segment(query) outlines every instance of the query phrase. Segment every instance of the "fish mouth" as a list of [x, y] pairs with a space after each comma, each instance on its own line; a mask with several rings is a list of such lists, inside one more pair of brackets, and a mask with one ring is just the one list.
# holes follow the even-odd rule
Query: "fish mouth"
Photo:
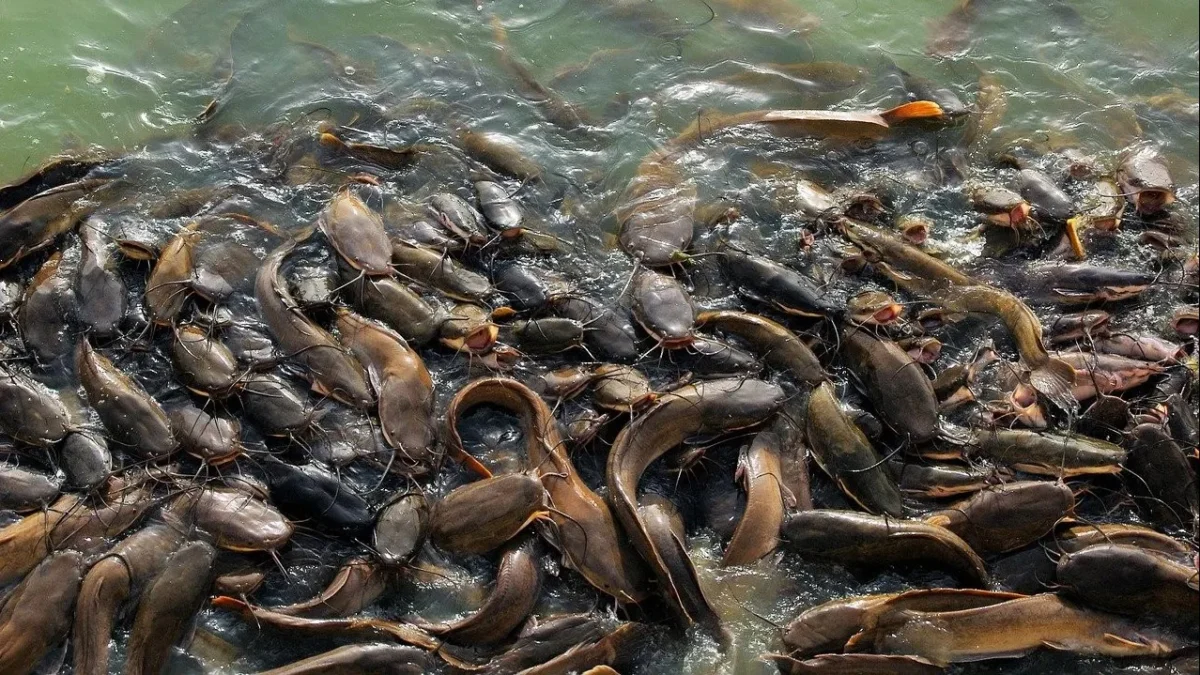
[[895, 302], [877, 309], [867, 309], [855, 313], [851, 316], [851, 320], [856, 324], [883, 326], [893, 323], [899, 319], [903, 312], [903, 307]]
[[1031, 205], [1027, 202], [1021, 202], [1010, 207], [1002, 207], [996, 212], [988, 214], [986, 218], [991, 223], [1001, 227], [1014, 228], [1019, 228], [1024, 227], [1029, 220], [1029, 215], [1032, 209]]
[[1159, 212], [1176, 200], [1175, 195], [1170, 190], [1160, 189], [1141, 189], [1134, 196], [1134, 202], [1137, 212], [1141, 214], [1150, 214]]
[[908, 351], [909, 355], [918, 363], [925, 364], [932, 364], [940, 357], [942, 346], [940, 342], [934, 341], [912, 347]]
[[695, 341], [695, 336], [688, 334], [683, 336], [667, 337], [655, 336], [660, 346], [666, 349], [680, 349], [692, 345]]
[[1121, 222], [1121, 216], [1103, 216], [1101, 217], [1091, 217], [1088, 222], [1093, 229], [1104, 232], [1111, 233], [1119, 229]]
[[487, 353], [496, 343], [499, 335], [499, 328], [494, 324], [489, 324], [479, 327], [462, 336], [441, 339], [442, 343], [447, 347], [456, 351], [464, 351], [479, 354]]
[[1200, 319], [1192, 317], [1177, 319], [1174, 323], [1174, 328], [1177, 333], [1188, 336], [1194, 336], [1200, 333]]
[[902, 232], [903, 237], [910, 243], [917, 246], [923, 245], [928, 241], [929, 229], [927, 225], [918, 223], [905, 226]]

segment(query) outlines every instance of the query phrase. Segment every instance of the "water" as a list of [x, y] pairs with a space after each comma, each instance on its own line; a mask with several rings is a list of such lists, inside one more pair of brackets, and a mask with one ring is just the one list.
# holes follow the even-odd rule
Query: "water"
[[[325, 119], [371, 128], [372, 140], [445, 143], [456, 126], [507, 133], [543, 168], [548, 179], [529, 193], [544, 228], [568, 243], [559, 263], [602, 297], [616, 297], [629, 277], [631, 263], [613, 246], [610, 211], [641, 157], [699, 116], [762, 108], [887, 108], [903, 100], [891, 62], [973, 100], [981, 73], [992, 75], [1007, 92], [1008, 112], [990, 136], [997, 147], [1023, 145], [1038, 153], [1077, 147], [1109, 164], [1120, 150], [1141, 139], [1160, 144], [1170, 164], [1194, 236], [1199, 163], [1197, 3], [1104, 1], [982, 3], [963, 52], [941, 59], [924, 55], [931, 31], [957, 2], [904, 0], [886, 3], [776, 0], [766, 3], [679, 0], [587, 2], [395, 2], [363, 0], [62, 0], [50, 11], [43, 0], [5, 0], [0, 5], [0, 184], [16, 177], [60, 151], [98, 146], [116, 154], [134, 153], [130, 165], [150, 193], [216, 184], [243, 188], [272, 220], [288, 230], [309, 222], [341, 177], [305, 192], [271, 183], [245, 159], [293, 129]], [[710, 595], [735, 634], [735, 649], [724, 658], [700, 635], [650, 651], [637, 673], [768, 673], [758, 655], [778, 648], [775, 630], [748, 610], [779, 623], [828, 598], [939, 583], [937, 576], [885, 575], [864, 582], [841, 569], [782, 556], [742, 570], [719, 570], [720, 543], [708, 528], [696, 527], [690, 544]], [[879, 147], [848, 149], [736, 131], [688, 155], [686, 165], [699, 184], [702, 202], [729, 200], [751, 217], [734, 223], [733, 232], [778, 254], [794, 250], [795, 222], [774, 212], [752, 168], [754, 159], [787, 161], [832, 184], [864, 183], [929, 172], [940, 149], [954, 144], [958, 130], [904, 136]], [[491, 20], [498, 17], [513, 48], [539, 78], [601, 121], [591, 133], [566, 131], [546, 121], [538, 107], [517, 94], [511, 74], [501, 68]], [[975, 224], [957, 188], [931, 187], [908, 199], [906, 207], [933, 215], [942, 229], [934, 234], [949, 254], [965, 261], [978, 254], [981, 244], [963, 236]], [[230, 640], [237, 658], [223, 672], [241, 672], [279, 664], [294, 653], [294, 643], [255, 634], [223, 614], [207, 611], [201, 626]], [[302, 538], [284, 561], [296, 581], [273, 577], [266, 600], [293, 601], [309, 595], [330, 576], [325, 561], [345, 554], [316, 538]], [[399, 592], [377, 611], [439, 619], [468, 611], [479, 596], [466, 591], [449, 598], [437, 586]], [[844, 87], [758, 76], [762, 65], [832, 60], [862, 67], [866, 76]], [[1019, 661], [962, 668], [958, 672], [1126, 672], [1113, 661], [1045, 654]], [[434, 191], [467, 187], [463, 172], [443, 180], [435, 163], [398, 178], [392, 194], [416, 200]], [[553, 580], [540, 611], [590, 608], [592, 596], [567, 582]], [[465, 377], [465, 366], [445, 360], [431, 367], [448, 392]], [[1131, 261], [1133, 237], [1098, 253], [1100, 261]], [[734, 446], [713, 452], [714, 471], [731, 470]], [[491, 568], [476, 564], [462, 574], [485, 585]], [[196, 119], [216, 96], [216, 115], [197, 131]], [[581, 468], [595, 480], [603, 458], [581, 458]], [[1168, 304], [1147, 306], [1138, 320], [1148, 326]], [[512, 436], [497, 432], [479, 443], [513, 444]], [[828, 264], [811, 269], [842, 287]], [[180, 672], [199, 667], [195, 661], [178, 660]], [[439, 490], [463, 479], [447, 475]], [[726, 302], [717, 292], [705, 304]]]

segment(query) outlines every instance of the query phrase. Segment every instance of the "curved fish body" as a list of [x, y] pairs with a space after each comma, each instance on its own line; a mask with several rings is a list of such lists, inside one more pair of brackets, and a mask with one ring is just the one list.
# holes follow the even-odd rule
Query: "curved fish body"
[[417, 475], [435, 471], [442, 457], [437, 450], [433, 382], [420, 355], [408, 346], [400, 334], [344, 309], [339, 309], [337, 323], [341, 338], [365, 367], [377, 395], [379, 420], [385, 441], [403, 455], [401, 459], [405, 465], [413, 467], [411, 473]]
[[53, 554], [39, 565], [21, 582], [0, 599], [0, 672], [15, 675], [27, 675], [34, 672], [37, 665], [49, 651], [67, 637], [71, 627], [71, 618], [86, 566], [83, 554], [71, 551]]
[[280, 273], [283, 260], [295, 249], [296, 240], [289, 240], [268, 255], [256, 277], [255, 294], [259, 309], [271, 332], [287, 356], [302, 366], [314, 389], [339, 401], [360, 408], [367, 408], [374, 402], [364, 369], [358, 359], [336, 341], [332, 335], [303, 315]]
[[779, 532], [784, 516], [786, 503], [791, 496], [783, 485], [783, 470], [781, 465], [782, 439], [774, 431], [767, 430], [757, 433], [749, 446], [741, 452], [735, 476], [746, 495], [746, 506], [730, 541], [726, 547], [722, 562], [724, 566], [749, 564], [773, 552], [778, 544]]
[[650, 464], [692, 434], [725, 431], [752, 426], [764, 421], [782, 405], [784, 396], [780, 387], [758, 380], [723, 379], [697, 383], [663, 395], [650, 410], [623, 429], [614, 442], [608, 461], [607, 482], [614, 511], [635, 547], [657, 576], [670, 604], [687, 625], [700, 619], [687, 613], [687, 605], [677, 590], [686, 586], [686, 579], [676, 579], [660, 553], [639, 514], [636, 491], [642, 475]]
[[966, 542], [945, 528], [913, 520], [900, 520], [848, 511], [823, 509], [793, 513], [787, 517], [781, 530], [782, 541], [791, 549], [801, 554], [830, 559], [845, 565], [877, 567], [895, 565], [927, 565], [942, 568], [967, 583], [982, 587], [987, 585], [987, 573], [982, 560]]
[[791, 375], [803, 383], [816, 384], [826, 379], [827, 375], [812, 350], [794, 333], [782, 325], [768, 318], [748, 313], [724, 310], [700, 312], [695, 320], [700, 327], [714, 328], [725, 333], [734, 335], [743, 340], [770, 366]]
[[386, 572], [377, 565], [363, 559], [351, 559], [341, 566], [326, 588], [313, 598], [286, 606], [271, 608], [274, 612], [308, 618], [323, 618], [351, 616], [358, 613], [378, 599], [386, 589], [389, 580]]
[[538, 601], [542, 579], [538, 558], [540, 552], [539, 539], [531, 535], [510, 544], [501, 555], [494, 586], [484, 603], [472, 615], [448, 624], [426, 627], [430, 633], [452, 643], [467, 645], [483, 645], [496, 643], [504, 639], [526, 621]]
[[817, 387], [810, 396], [806, 416], [806, 435], [815, 461], [835, 482], [844, 493], [867, 511], [901, 517], [904, 512], [902, 495], [886, 464], [860, 429], [839, 405], [832, 385], [826, 382]]
[[1063, 409], [1072, 410], [1075, 406], [1070, 393], [1070, 388], [1075, 380], [1076, 372], [1067, 361], [1050, 355], [1044, 346], [1040, 321], [1030, 308], [1010, 293], [989, 286], [976, 285], [961, 287], [951, 287], [938, 294], [937, 300], [949, 311], [990, 314], [1001, 320], [1014, 341], [1023, 365], [1030, 370], [1030, 383]]
[[554, 508], [549, 517], [553, 525], [553, 539], [569, 566], [582, 574], [593, 586], [623, 602], [636, 602], [645, 597], [644, 574], [635, 554], [625, 543], [607, 503], [582, 481], [569, 457], [556, 420], [547, 404], [533, 391], [516, 381], [504, 378], [490, 378], [473, 381], [460, 390], [448, 406], [446, 415], [448, 444], [459, 461], [475, 462], [466, 455], [457, 428], [458, 418], [475, 405], [490, 404], [515, 413], [519, 418], [526, 445], [526, 466], [536, 472]]
[[675, 506], [670, 500], [648, 493], [637, 510], [645, 528], [673, 582], [673, 592], [680, 600], [683, 611], [679, 617], [684, 626], [694, 622], [700, 625], [725, 649], [729, 646], [730, 636], [721, 623], [720, 617], [713, 608], [703, 589], [697, 572], [689, 556], [682, 517]]
[[298, 617], [280, 613], [252, 605], [242, 600], [226, 596], [218, 596], [211, 601], [214, 606], [237, 612], [245, 619], [260, 627], [267, 626], [286, 633], [336, 637], [343, 636], [359, 639], [392, 640], [419, 647], [431, 651], [438, 649], [442, 643], [425, 631], [411, 624], [370, 617], [337, 618], [321, 619]]
[[162, 672], [174, 647], [182, 638], [207, 597], [212, 578], [212, 567], [217, 553], [208, 543], [194, 542], [185, 545], [170, 556], [161, 572], [147, 588], [138, 607], [128, 645], [124, 674], [129, 675], [156, 675]]
[[106, 675], [109, 671], [109, 647], [119, 608], [132, 598], [136, 599], [148, 582], [159, 574], [169, 557], [183, 542], [182, 533], [166, 524], [155, 524], [139, 530], [117, 544], [102, 558], [91, 566], [83, 580], [75, 610], [73, 635], [74, 671], [80, 675]]

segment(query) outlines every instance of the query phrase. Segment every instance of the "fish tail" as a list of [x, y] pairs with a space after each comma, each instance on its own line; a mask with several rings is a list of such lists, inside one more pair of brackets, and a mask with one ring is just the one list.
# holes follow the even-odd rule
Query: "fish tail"
[[917, 119], [940, 118], [945, 115], [942, 109], [936, 102], [921, 100], [903, 104], [881, 113], [880, 115], [886, 122], [890, 124], [906, 120]]
[[494, 40], [498, 46], [506, 50], [508, 47], [508, 40], [507, 31], [499, 17], [494, 15], [490, 22]]
[[1065, 361], [1051, 357], [1031, 371], [1030, 382], [1036, 390], [1044, 395], [1064, 410], [1074, 410], [1077, 406], [1077, 402], [1072, 393], [1072, 389], [1075, 379], [1076, 373], [1073, 367]]
[[243, 612], [250, 611], [251, 608], [249, 604], [242, 600], [228, 596], [216, 596], [211, 601], [212, 605], [219, 608]]

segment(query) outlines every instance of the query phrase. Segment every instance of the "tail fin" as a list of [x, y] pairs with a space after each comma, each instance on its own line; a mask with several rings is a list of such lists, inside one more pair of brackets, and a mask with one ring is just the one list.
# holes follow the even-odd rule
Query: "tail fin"
[[508, 47], [508, 41], [507, 32], [498, 16], [494, 15], [490, 22], [493, 34], [493, 38], [497, 45], [506, 50]]
[[211, 604], [216, 607], [241, 612], [247, 612], [251, 609], [249, 604], [242, 600], [228, 596], [218, 596], [211, 599]]
[[457, 461], [470, 471], [474, 473], [482, 479], [492, 478], [493, 474], [489, 469], [473, 456], [468, 453], [460, 447], [450, 449], [450, 456]]
[[921, 100], [902, 104], [879, 114], [888, 124], [914, 119], [936, 119], [944, 117], [944, 112], [938, 104], [932, 101]]
[[1033, 369], [1030, 375], [1030, 382], [1034, 388], [1063, 410], [1072, 412], [1078, 409], [1078, 403], [1071, 392], [1076, 376], [1076, 372], [1072, 366], [1066, 362], [1056, 358], [1050, 357], [1044, 363]]
[[1079, 230], [1087, 226], [1087, 216], [1080, 215], [1068, 219], [1064, 227], [1064, 230], [1073, 253], [1077, 260], [1085, 260], [1087, 256], [1086, 251], [1079, 236]]

